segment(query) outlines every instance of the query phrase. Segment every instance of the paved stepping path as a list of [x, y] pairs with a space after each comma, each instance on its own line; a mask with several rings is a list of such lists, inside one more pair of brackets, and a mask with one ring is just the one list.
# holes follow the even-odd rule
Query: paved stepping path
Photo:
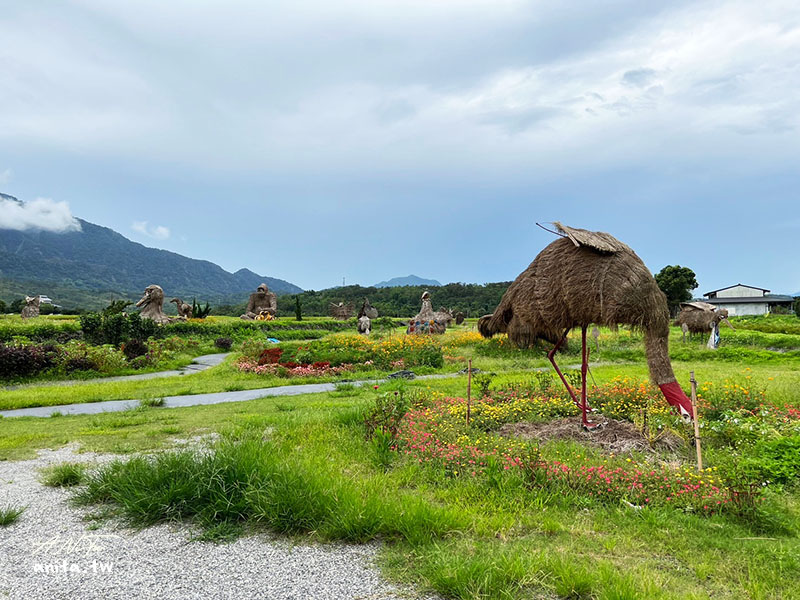
[[30, 388], [35, 387], [83, 385], [93, 383], [145, 380], [190, 374], [203, 371], [222, 363], [229, 353], [217, 353], [219, 354], [202, 355], [194, 358], [191, 364], [179, 369], [166, 371], [122, 376], [102, 377], [91, 379], [79, 379], [55, 381], [48, 381], [3, 387], [0, 391]]

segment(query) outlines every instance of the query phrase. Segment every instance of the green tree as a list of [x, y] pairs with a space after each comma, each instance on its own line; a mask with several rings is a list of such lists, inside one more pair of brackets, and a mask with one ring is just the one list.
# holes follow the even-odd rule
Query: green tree
[[797, 317], [800, 317], [800, 296], [796, 297], [795, 296], [794, 307], [794, 311]]
[[10, 311], [14, 313], [20, 313], [25, 305], [26, 307], [26, 302], [24, 298], [13, 300], [10, 306]]
[[674, 316], [677, 313], [680, 303], [689, 301], [692, 297], [691, 291], [698, 287], [695, 274], [691, 269], [677, 265], [667, 265], [655, 277], [656, 283], [662, 291], [666, 295], [670, 314]]
[[302, 321], [302, 314], [301, 303], [299, 298], [296, 294], [295, 299], [295, 317], [297, 321]]
[[7, 312], [7, 307], [5, 302], [1, 300], [0, 301], [0, 314], [3, 314]]

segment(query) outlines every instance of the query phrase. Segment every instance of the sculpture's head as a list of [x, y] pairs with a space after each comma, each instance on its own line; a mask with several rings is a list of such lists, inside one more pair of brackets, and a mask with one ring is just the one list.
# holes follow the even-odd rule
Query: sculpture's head
[[174, 303], [177, 305], [181, 304], [182, 302], [179, 298], [175, 297], [177, 298], [172, 298], [170, 301], [170, 303]]
[[40, 302], [40, 296], [30, 297], [26, 296], [25, 299], [27, 305], [32, 306], [39, 306]]
[[423, 301], [431, 299], [430, 298], [430, 294], [428, 291], [424, 291], [421, 298]]
[[716, 310], [716, 319], [715, 319], [717, 323], [724, 323], [728, 325], [731, 329], [735, 330], [735, 329], [728, 319], [729, 311], [721, 308]]
[[151, 304], [155, 304], [159, 306], [163, 306], [164, 294], [162, 288], [157, 285], [150, 285], [145, 289], [143, 297], [136, 303], [135, 307], [142, 307]]
[[269, 291], [268, 287], [264, 282], [257, 287], [257, 292], [261, 295], [266, 295]]

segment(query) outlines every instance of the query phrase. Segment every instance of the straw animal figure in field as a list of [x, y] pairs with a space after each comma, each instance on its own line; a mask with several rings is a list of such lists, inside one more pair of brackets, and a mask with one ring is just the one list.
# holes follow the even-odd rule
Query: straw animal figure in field
[[170, 302], [176, 304], [177, 309], [179, 317], [186, 319], [192, 318], [193, 311], [192, 306], [187, 303], [183, 302], [181, 299], [176, 297], [171, 299]]
[[163, 312], [163, 306], [164, 296], [163, 289], [157, 285], [150, 285], [145, 290], [143, 296], [134, 306], [141, 308], [140, 315], [142, 319], [150, 319], [160, 324], [170, 323], [170, 319]]
[[[510, 285], [493, 314], [481, 317], [477, 326], [484, 338], [500, 333], [507, 333], [511, 341], [519, 347], [529, 347], [540, 338], [555, 344], [548, 357], [575, 404], [581, 409], [583, 427], [593, 429], [599, 425], [588, 420], [587, 386], [586, 381], [588, 366], [587, 327], [592, 324], [611, 326], [627, 324], [643, 331], [648, 365], [652, 381], [659, 387], [668, 402], [687, 420], [693, 417], [691, 403], [676, 381], [668, 356], [669, 314], [666, 298], [657, 285], [651, 273], [632, 249], [609, 234], [572, 228], [555, 223], [561, 237], [544, 248], [524, 272]], [[581, 396], [580, 401], [555, 362], [554, 355], [566, 340], [568, 332], [575, 327], [580, 327], [582, 335]]]
[[438, 311], [434, 312], [432, 308], [431, 294], [426, 290], [421, 296], [422, 304], [420, 311], [409, 323], [407, 330], [407, 334], [443, 334], [452, 321], [453, 317], [452, 312], [442, 308]]
[[357, 316], [359, 318], [366, 316], [371, 320], [373, 319], [377, 319], [379, 315], [377, 309], [370, 304], [368, 298], [365, 298], [361, 308]]
[[692, 334], [699, 333], [704, 334], [710, 332], [710, 337], [708, 343], [709, 348], [714, 349], [717, 347], [719, 338], [719, 324], [723, 322], [727, 324], [731, 329], [735, 329], [728, 319], [728, 312], [726, 309], [718, 308], [712, 304], [705, 302], [689, 302], [680, 304], [682, 308], [674, 324], [679, 326]]
[[26, 305], [22, 308], [21, 315], [21, 319], [34, 318], [40, 316], [40, 303], [41, 297], [38, 295], [33, 297], [26, 296], [25, 299]]

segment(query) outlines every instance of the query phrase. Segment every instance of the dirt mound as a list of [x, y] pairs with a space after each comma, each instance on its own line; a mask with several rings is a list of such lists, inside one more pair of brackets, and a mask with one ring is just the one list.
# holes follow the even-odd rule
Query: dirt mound
[[590, 433], [582, 429], [580, 417], [569, 417], [546, 422], [533, 423], [529, 422], [511, 423], [503, 425], [499, 431], [502, 436], [544, 441], [557, 439], [572, 440], [600, 447], [607, 451], [619, 454], [634, 451], [654, 453], [655, 452], [672, 452], [684, 446], [684, 441], [672, 433], [664, 432], [655, 440], [652, 446], [637, 428], [630, 423], [596, 415], [593, 420], [606, 423], [603, 427]]

